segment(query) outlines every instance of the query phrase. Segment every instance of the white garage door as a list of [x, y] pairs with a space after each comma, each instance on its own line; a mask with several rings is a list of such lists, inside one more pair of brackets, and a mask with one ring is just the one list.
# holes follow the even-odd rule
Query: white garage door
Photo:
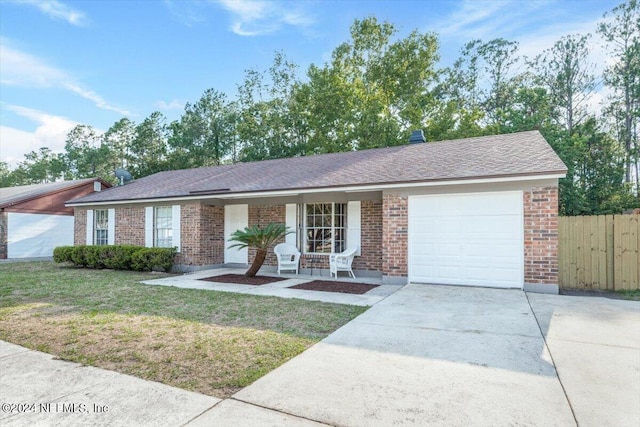
[[456, 285], [470, 285], [511, 288], [523, 288], [523, 197], [521, 192], [500, 192], [447, 195], [409, 196], [408, 232], [409, 280], [418, 283], [432, 283]]
[[53, 255], [53, 249], [58, 246], [74, 245], [74, 216], [17, 213], [9, 212], [8, 217], [8, 258], [43, 257], [49, 257]]

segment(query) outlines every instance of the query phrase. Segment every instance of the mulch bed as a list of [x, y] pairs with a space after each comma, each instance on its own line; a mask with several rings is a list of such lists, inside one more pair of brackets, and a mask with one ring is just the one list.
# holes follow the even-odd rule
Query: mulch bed
[[243, 275], [235, 274], [226, 274], [222, 275], [204, 278], [198, 280], [210, 281], [208, 282], [228, 283], [248, 285], [262, 285], [266, 284], [280, 281], [288, 279], [284, 278], [262, 276], [248, 277]]
[[353, 283], [336, 281], [318, 280], [313, 281], [294, 286], [289, 287], [289, 289], [296, 289], [311, 290], [337, 293], [358, 294], [363, 294], [378, 286], [379, 285], [373, 285], [358, 283]]

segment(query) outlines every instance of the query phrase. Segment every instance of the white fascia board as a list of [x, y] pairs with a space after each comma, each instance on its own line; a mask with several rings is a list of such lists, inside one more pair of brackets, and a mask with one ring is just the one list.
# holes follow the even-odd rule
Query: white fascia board
[[64, 205], [68, 207], [80, 207], [133, 204], [172, 203], [183, 201], [230, 200], [263, 197], [286, 197], [297, 196], [301, 194], [337, 192], [351, 193], [369, 191], [380, 191], [388, 189], [395, 189], [399, 190], [420, 187], [449, 186], [471, 184], [483, 184], [507, 182], [514, 182], [533, 181], [564, 178], [566, 174], [531, 175], [512, 177], [487, 178], [455, 180], [406, 183], [378, 184], [338, 187], [330, 187], [288, 190], [264, 191], [228, 194], [229, 195], [202, 195], [162, 198], [121, 200], [115, 201], [68, 203]]

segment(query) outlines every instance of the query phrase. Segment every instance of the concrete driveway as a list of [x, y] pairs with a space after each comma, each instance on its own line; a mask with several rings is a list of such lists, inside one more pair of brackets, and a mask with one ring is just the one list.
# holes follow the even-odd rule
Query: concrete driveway
[[[517, 291], [439, 286], [408, 285], [383, 301], [318, 344], [235, 395], [234, 399], [332, 425], [361, 426], [422, 425], [461, 425], [486, 426], [509, 425], [562, 426], [640, 426], [640, 303], [596, 298], [525, 294]], [[543, 334], [550, 340], [547, 348]]]

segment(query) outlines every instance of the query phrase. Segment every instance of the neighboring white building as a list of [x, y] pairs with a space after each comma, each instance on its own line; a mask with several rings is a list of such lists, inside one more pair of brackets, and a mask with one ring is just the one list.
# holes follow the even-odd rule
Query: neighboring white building
[[54, 247], [74, 244], [74, 213], [72, 208], [65, 207], [65, 202], [110, 187], [108, 183], [96, 178], [80, 180], [0, 188], [0, 259], [24, 258], [29, 257], [52, 257]]

